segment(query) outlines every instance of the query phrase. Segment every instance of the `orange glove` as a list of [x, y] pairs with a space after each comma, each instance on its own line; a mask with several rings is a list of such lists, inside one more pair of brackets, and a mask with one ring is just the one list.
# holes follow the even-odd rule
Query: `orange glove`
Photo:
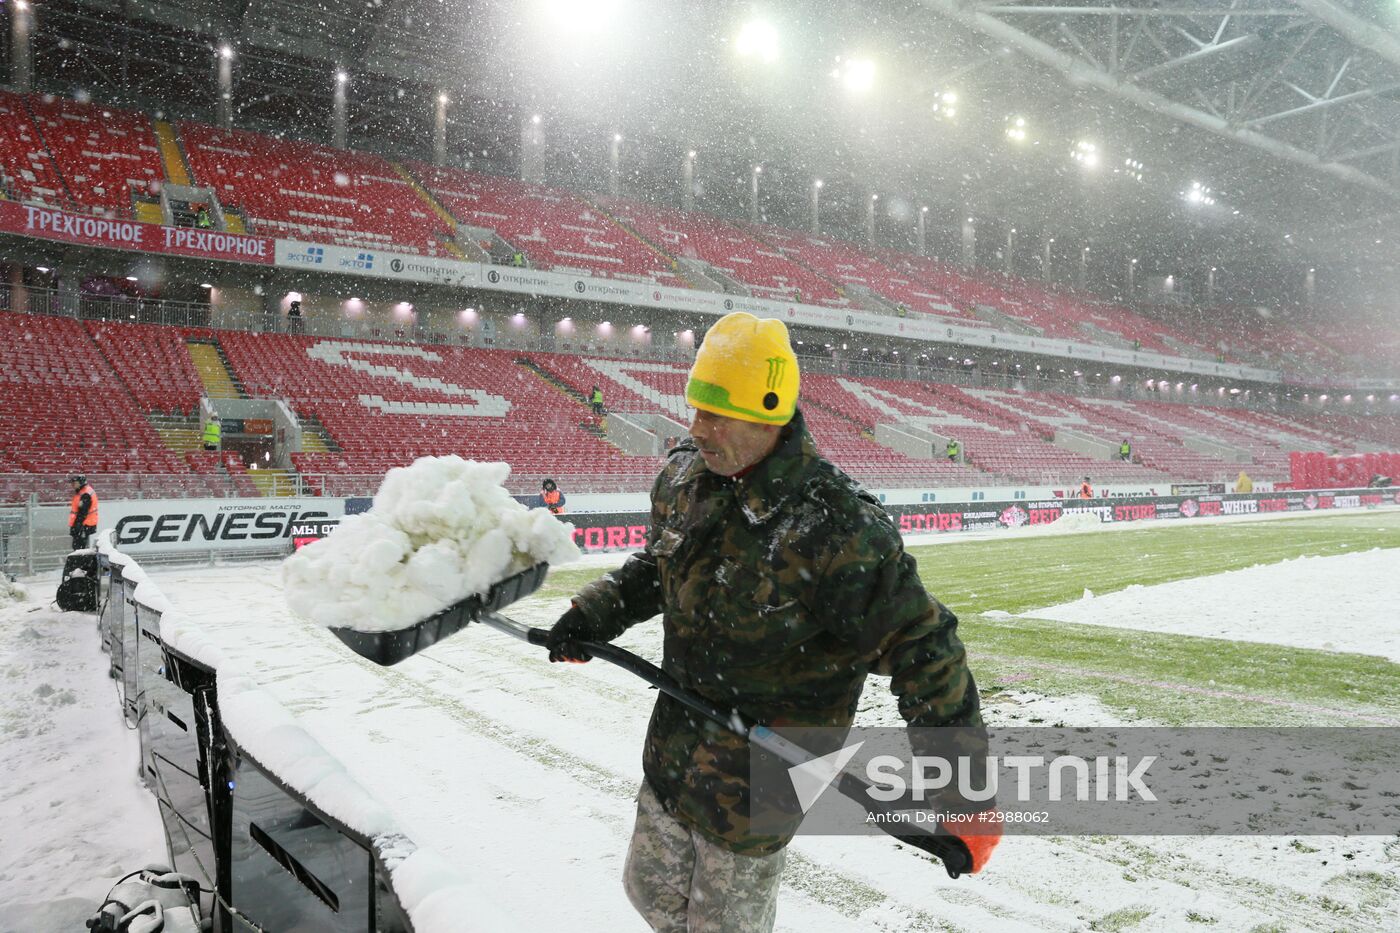
[[971, 859], [971, 873], [977, 873], [986, 865], [994, 850], [1000, 842], [1003, 834], [1001, 820], [996, 818], [996, 810], [988, 810], [974, 815], [970, 820], [944, 823], [943, 828], [960, 841], [967, 849]]

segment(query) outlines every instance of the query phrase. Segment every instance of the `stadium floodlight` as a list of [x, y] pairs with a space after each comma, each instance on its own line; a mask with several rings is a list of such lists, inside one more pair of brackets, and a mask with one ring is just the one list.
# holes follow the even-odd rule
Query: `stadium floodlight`
[[1189, 190], [1183, 193], [1183, 197], [1191, 204], [1201, 204], [1207, 206], [1211, 206], [1216, 203], [1210, 188], [1203, 185], [1199, 182], [1193, 181]]
[[957, 116], [958, 94], [953, 91], [945, 91], [938, 94], [931, 108], [935, 118], [951, 120]]
[[535, 125], [539, 125], [542, 120], [541, 115], [537, 114], [533, 114], [531, 118], [531, 122]]
[[225, 43], [219, 48], [219, 53], [222, 58], [226, 60], [231, 60], [234, 56], [234, 51], [230, 44]]
[[876, 194], [872, 194], [870, 198], [872, 202], [878, 201], [880, 195]]
[[972, 224], [975, 222], [973, 217], [967, 217], [966, 219], [966, 223], [968, 224]]
[[613, 133], [613, 143], [620, 143], [624, 137], [619, 133]]
[[861, 94], [868, 92], [873, 88], [875, 81], [876, 67], [873, 60], [865, 58], [849, 58], [844, 61], [839, 71], [841, 81], [845, 88], [852, 93]]
[[1071, 153], [1072, 158], [1088, 169], [1093, 169], [1098, 166], [1100, 159], [1097, 145], [1093, 142], [1080, 140], [1076, 143]]
[[200, 283], [200, 287], [204, 289], [212, 289], [215, 287], [210, 283]]
[[697, 156], [697, 151], [692, 149], [688, 151], [687, 155], [689, 159], [695, 159]]
[[138, 281], [138, 277], [133, 275], [125, 277], [126, 281], [133, 282]]
[[449, 96], [445, 93], [440, 93], [437, 98], [439, 103], [445, 105], [449, 103]]
[[822, 179], [818, 178], [815, 179], [813, 184], [816, 189], [820, 189], [824, 187], [824, 183]]
[[335, 79], [338, 84], [344, 84], [348, 82], [349, 76], [347, 72], [343, 70], [338, 70], [335, 74]]
[[779, 58], [779, 48], [778, 33], [771, 23], [763, 20], [751, 20], [742, 26], [735, 41], [735, 51], [739, 56], [770, 64]]
[[1008, 117], [1008, 125], [1006, 129], [1006, 137], [1014, 142], [1024, 142], [1027, 138], [1027, 126], [1025, 118], [1020, 116]]
[[927, 206], [921, 206], [920, 211], [922, 213], [927, 213], [929, 209]]
[[28, 9], [28, 3], [24, 0], [15, 0], [15, 9], [19, 11], [24, 11]]
[[49, 267], [41, 266], [35, 266], [36, 270], [41, 273], [47, 273], [51, 270]]

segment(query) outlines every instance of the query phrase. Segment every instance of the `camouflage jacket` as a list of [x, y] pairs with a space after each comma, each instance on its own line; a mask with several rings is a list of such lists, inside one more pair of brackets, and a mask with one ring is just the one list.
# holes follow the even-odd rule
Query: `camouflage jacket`
[[[708, 471], [690, 439], [675, 448], [653, 487], [651, 526], [646, 545], [618, 570], [586, 586], [574, 600], [594, 629], [594, 640], [612, 640], [629, 626], [663, 614], [663, 669], [685, 687], [770, 726], [850, 726], [868, 673], [886, 675], [910, 726], [980, 725], [979, 700], [956, 630], [957, 617], [928, 595], [891, 519], [875, 498], [818, 454], [799, 411], [772, 455], [743, 477], [731, 480]], [[668, 812], [733, 852], [758, 855], [780, 850], [797, 830], [798, 816], [783, 835], [750, 833], [749, 752], [746, 742], [661, 694], [653, 712], [644, 751], [644, 773]]]

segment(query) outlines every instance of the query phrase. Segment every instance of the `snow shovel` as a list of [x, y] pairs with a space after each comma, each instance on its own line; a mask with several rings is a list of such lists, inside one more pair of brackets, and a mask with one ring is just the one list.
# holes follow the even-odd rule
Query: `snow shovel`
[[[498, 610], [540, 588], [549, 565], [540, 564], [498, 582], [484, 595], [470, 597], [411, 627], [389, 632], [365, 632], [335, 627], [330, 630], [357, 654], [382, 665], [394, 665], [477, 621], [536, 646], [545, 646], [548, 630], [531, 627], [499, 614]], [[582, 646], [591, 654], [638, 676], [667, 695], [793, 767], [815, 763], [818, 757], [736, 710], [725, 710], [698, 694], [683, 687], [660, 668], [629, 651], [607, 643], [582, 642]], [[875, 824], [892, 837], [941, 860], [951, 879], [972, 870], [972, 856], [964, 844], [940, 825], [932, 830], [900, 821], [896, 808], [885, 805], [870, 795], [871, 785], [864, 778], [843, 770], [837, 774], [833, 783], [840, 792], [877, 817]]]

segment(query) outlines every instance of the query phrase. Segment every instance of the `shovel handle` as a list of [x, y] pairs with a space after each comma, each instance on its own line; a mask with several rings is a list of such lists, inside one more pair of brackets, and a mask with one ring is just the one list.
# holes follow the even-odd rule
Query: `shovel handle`
[[[680, 685], [662, 669], [631, 652], [608, 643], [582, 642], [581, 646], [592, 655], [633, 673], [687, 707], [762, 747], [793, 766], [813, 759], [809, 752], [735, 711], [723, 709]], [[971, 856], [963, 843], [943, 829], [929, 830], [897, 822], [877, 821], [877, 826], [894, 838], [941, 860], [950, 877], [955, 878], [971, 870]], [[481, 622], [536, 646], [545, 647], [549, 632], [545, 628], [531, 627], [494, 612], [487, 612], [478, 617]], [[867, 793], [870, 786], [864, 779], [844, 771], [836, 782], [837, 789], [869, 812], [883, 812]]]

